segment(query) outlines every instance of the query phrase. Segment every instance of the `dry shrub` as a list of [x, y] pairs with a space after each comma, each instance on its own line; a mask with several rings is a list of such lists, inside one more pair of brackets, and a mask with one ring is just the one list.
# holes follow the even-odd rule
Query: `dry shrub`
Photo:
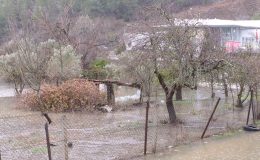
[[104, 104], [105, 101], [104, 94], [101, 93], [95, 84], [86, 80], [82, 79], [73, 79], [75, 80], [70, 80], [63, 83], [62, 85], [58, 86], [46, 84], [43, 85], [40, 94], [40, 101], [36, 93], [31, 91], [26, 93], [23, 99], [24, 104], [28, 107], [33, 110], [47, 111], [62, 112], [67, 111], [84, 110], [93, 111], [97, 105]]

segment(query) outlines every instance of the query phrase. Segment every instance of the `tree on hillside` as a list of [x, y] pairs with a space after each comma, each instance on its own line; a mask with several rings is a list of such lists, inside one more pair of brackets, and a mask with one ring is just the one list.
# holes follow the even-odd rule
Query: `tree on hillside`
[[59, 12], [55, 18], [50, 18], [47, 11], [42, 10], [37, 18], [37, 22], [40, 27], [44, 30], [46, 35], [47, 35], [56, 41], [60, 46], [65, 45], [72, 45], [76, 52], [82, 55], [81, 58], [83, 69], [88, 69], [89, 65], [97, 56], [101, 52], [107, 48], [116, 44], [118, 38], [117, 36], [117, 32], [120, 32], [121, 23], [116, 21], [112, 19], [103, 19], [99, 18], [95, 19], [90, 18], [88, 15], [79, 13], [76, 15], [72, 16], [73, 9], [74, 3], [69, 3], [64, 5], [65, 9]]

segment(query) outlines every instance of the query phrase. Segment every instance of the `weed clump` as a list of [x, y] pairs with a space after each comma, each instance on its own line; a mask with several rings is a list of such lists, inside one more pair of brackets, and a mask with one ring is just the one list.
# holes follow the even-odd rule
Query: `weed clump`
[[105, 98], [104, 94], [100, 92], [97, 86], [93, 83], [83, 79], [75, 79], [73, 80], [69, 80], [58, 86], [48, 84], [44, 84], [41, 88], [41, 90], [39, 94], [33, 91], [29, 91], [24, 95], [22, 99], [24, 104], [32, 110], [48, 111], [57, 112], [76, 111], [81, 110], [94, 111], [97, 106], [105, 103]]

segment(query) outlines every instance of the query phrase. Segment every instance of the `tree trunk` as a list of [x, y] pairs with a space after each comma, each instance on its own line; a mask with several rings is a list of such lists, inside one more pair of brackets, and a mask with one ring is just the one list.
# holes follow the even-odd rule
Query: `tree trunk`
[[14, 80], [13, 82], [14, 84], [15, 91], [17, 96], [20, 96], [22, 93], [25, 86], [24, 82], [23, 82], [21, 78], [19, 81]]
[[243, 103], [241, 97], [242, 96], [238, 96], [236, 107], [241, 108], [243, 107]]
[[243, 107], [243, 103], [245, 100], [243, 102], [242, 97], [244, 90], [244, 85], [242, 84], [238, 84], [240, 85], [240, 89], [238, 94], [237, 95], [237, 102], [236, 107], [241, 108]]
[[141, 103], [139, 104], [143, 103], [143, 88], [141, 86], [140, 91], [139, 103]]
[[183, 100], [182, 97], [182, 86], [178, 86], [176, 89], [176, 101], [182, 101]]
[[228, 86], [226, 81], [223, 77], [223, 85], [224, 89], [225, 97], [228, 97]]
[[214, 80], [212, 75], [210, 80], [211, 92], [211, 98], [215, 98], [214, 87]]
[[158, 71], [156, 68], [155, 73], [156, 75], [159, 81], [159, 82], [165, 93], [166, 99], [166, 106], [168, 111], [169, 117], [169, 122], [172, 123], [176, 123], [177, 121], [176, 113], [174, 108], [173, 101], [173, 96], [175, 92], [177, 87], [176, 84], [172, 85], [172, 87], [170, 88], [168, 88], [162, 76]]
[[109, 105], [115, 105], [115, 98], [113, 84], [106, 84], [107, 86], [107, 100]]
[[260, 119], [260, 115], [259, 110], [260, 112], [259, 108], [258, 95], [258, 87], [256, 86], [255, 94], [256, 102], [256, 108], [257, 116], [257, 120], [259, 120]]
[[173, 95], [170, 94], [166, 94], [166, 104], [169, 116], [170, 123], [176, 123], [177, 119], [176, 114], [173, 103]]

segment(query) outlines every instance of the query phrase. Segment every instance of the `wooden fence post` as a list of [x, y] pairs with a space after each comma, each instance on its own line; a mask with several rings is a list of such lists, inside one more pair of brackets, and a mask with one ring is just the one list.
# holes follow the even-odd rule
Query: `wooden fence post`
[[45, 126], [46, 140], [47, 147], [48, 153], [48, 159], [51, 160], [52, 160], [51, 156], [51, 152], [50, 141], [49, 136], [48, 123], [46, 123]]
[[62, 118], [63, 131], [64, 137], [64, 156], [65, 160], [68, 160], [69, 159], [68, 152], [68, 137], [66, 125], [66, 118], [65, 114]]
[[148, 131], [148, 123], [149, 113], [150, 103], [151, 102], [147, 101], [146, 111], [145, 126], [145, 134], [144, 149], [144, 155], [148, 154], [147, 153], [147, 145]]
[[[252, 90], [251, 92], [251, 96], [249, 106], [248, 112], [246, 125], [250, 124], [249, 123], [250, 113], [252, 108], [252, 112], [255, 112], [253, 110], [253, 103], [252, 94]], [[254, 114], [255, 113], [253, 113], [253, 114]]]

